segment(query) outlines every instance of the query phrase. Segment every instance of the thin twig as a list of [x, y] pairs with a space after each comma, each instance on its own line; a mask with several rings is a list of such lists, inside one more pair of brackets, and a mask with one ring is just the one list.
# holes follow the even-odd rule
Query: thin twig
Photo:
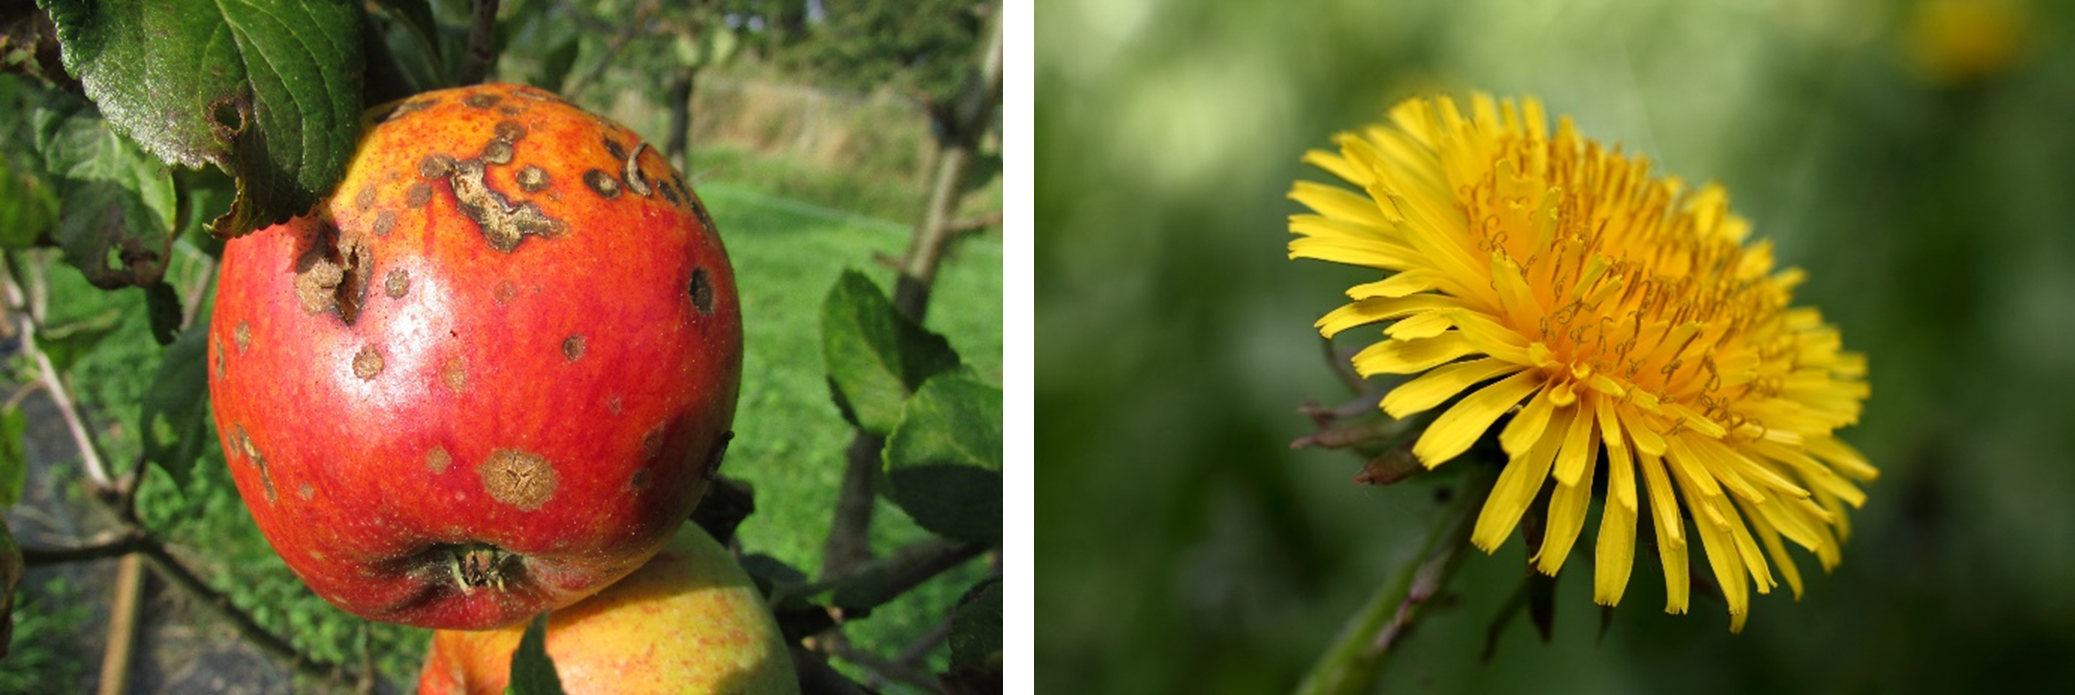
[[1003, 51], [1000, 9], [995, 7], [990, 25], [990, 37], [978, 56], [976, 70], [969, 75], [967, 88], [943, 125], [936, 175], [927, 206], [911, 240], [903, 270], [895, 285], [894, 304], [917, 322], [923, 319], [936, 272], [952, 241], [961, 236], [950, 222], [973, 166], [980, 137], [993, 121], [992, 116], [1001, 99], [1003, 78]]
[[[883, 558], [862, 566], [847, 574], [783, 592], [789, 596], [809, 596], [834, 590], [836, 606], [852, 616], [874, 609], [926, 581], [985, 553], [992, 546], [933, 537], [908, 545]], [[773, 596], [773, 605], [783, 603], [784, 596]]]
[[965, 218], [949, 222], [946, 226], [949, 232], [960, 234], [978, 232], [988, 228], [1002, 225], [1003, 217], [1001, 212], [994, 212], [973, 217]]
[[23, 561], [26, 566], [37, 566], [95, 560], [122, 556], [135, 551], [140, 547], [145, 535], [138, 529], [130, 529], [125, 531], [106, 533], [96, 539], [85, 544], [70, 547], [48, 548], [22, 547]]
[[[885, 679], [902, 682], [930, 693], [944, 693], [942, 686], [934, 676], [908, 665], [894, 662], [869, 652], [852, 647], [846, 644], [838, 643], [832, 647], [832, 655], [870, 670], [875, 674]], [[867, 681], [867, 686], [880, 685]]]
[[186, 591], [200, 603], [211, 608], [234, 627], [246, 641], [268, 654], [289, 662], [299, 674], [341, 684], [347, 681], [345, 669], [339, 665], [317, 660], [298, 651], [289, 640], [270, 631], [233, 603], [228, 595], [214, 589], [170, 553], [165, 546], [154, 538], [148, 538], [140, 544], [139, 552], [152, 561], [154, 568], [171, 582]]
[[191, 285], [183, 298], [183, 315], [181, 325], [184, 329], [192, 325], [207, 291], [210, 286], [216, 267], [215, 261], [204, 254], [197, 254], [196, 264], [199, 268]]
[[590, 86], [616, 59], [618, 54], [647, 27], [649, 18], [657, 10], [657, 2], [650, 1], [642, 4], [636, 11], [632, 20], [623, 25], [619, 34], [615, 35], [596, 64], [587, 72], [574, 81], [566, 83], [562, 91], [563, 96], [573, 101], [577, 100], [583, 89]]
[[18, 308], [22, 318], [19, 328], [20, 349], [32, 358], [37, 367], [38, 377], [49, 392], [78, 448], [90, 480], [97, 490], [108, 490], [111, 486], [111, 479], [97, 445], [90, 435], [84, 416], [48, 355], [37, 347], [35, 337], [39, 321], [33, 310], [35, 302], [32, 294], [23, 290], [19, 283], [21, 268], [14, 254], [7, 254], [6, 258], [9, 271], [5, 284], [8, 303]]
[[805, 695], [870, 695], [874, 692], [847, 678], [828, 664], [820, 654], [798, 644], [791, 644], [788, 649], [794, 663], [801, 691]]
[[849, 573], [873, 559], [870, 546], [869, 529], [877, 499], [876, 488], [880, 470], [880, 454], [886, 438], [858, 429], [846, 452], [846, 466], [831, 524], [831, 529], [824, 546], [821, 575], [824, 579]]
[[954, 621], [947, 617], [928, 633], [926, 633], [900, 652], [894, 659], [895, 663], [912, 666], [920, 662], [939, 645], [947, 640], [953, 629]]
[[460, 85], [472, 85], [480, 83], [485, 79], [496, 56], [494, 51], [495, 26], [500, 0], [472, 0], [472, 18], [466, 57], [459, 79]]

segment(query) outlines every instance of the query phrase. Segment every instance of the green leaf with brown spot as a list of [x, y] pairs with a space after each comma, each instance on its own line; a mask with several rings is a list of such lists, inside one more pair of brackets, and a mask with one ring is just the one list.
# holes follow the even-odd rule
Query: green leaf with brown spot
[[944, 338], [923, 328], [896, 308], [876, 284], [860, 272], [846, 270], [824, 300], [822, 315], [823, 343], [825, 362], [833, 397], [847, 420], [864, 430], [881, 435], [889, 433], [900, 419], [903, 402], [930, 377], [957, 368], [961, 361]]
[[359, 11], [346, 0], [184, 0], [38, 0], [55, 21], [66, 68], [79, 78], [115, 128], [167, 163], [191, 167], [212, 163], [235, 175], [240, 195], [214, 224], [218, 236], [235, 237], [309, 211], [330, 192], [342, 174], [359, 136], [363, 61]]
[[36, 149], [42, 154], [44, 171], [54, 183], [62, 212], [51, 233], [67, 258], [93, 285], [105, 289], [151, 285], [163, 278], [178, 210], [170, 169], [141, 150], [136, 143], [114, 131], [92, 105], [68, 93], [47, 90], [33, 117]]
[[999, 539], [1002, 525], [1002, 390], [982, 382], [964, 371], [932, 376], [906, 404], [899, 424], [892, 432], [883, 451], [889, 496], [922, 527], [944, 536], [977, 543], [988, 543]]

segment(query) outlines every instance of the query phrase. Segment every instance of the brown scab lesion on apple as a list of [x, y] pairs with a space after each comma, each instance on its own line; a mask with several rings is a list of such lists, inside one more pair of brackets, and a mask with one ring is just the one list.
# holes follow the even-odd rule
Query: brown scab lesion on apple
[[364, 347], [355, 355], [352, 361], [352, 370], [357, 377], [363, 380], [370, 380], [377, 376], [384, 370], [385, 362], [379, 351], [372, 344]]
[[553, 465], [540, 455], [517, 449], [505, 449], [494, 452], [477, 468], [486, 490], [493, 499], [525, 511], [536, 511], [552, 498], [558, 486], [558, 477]]
[[574, 363], [582, 357], [586, 348], [586, 339], [581, 334], [572, 334], [563, 341], [561, 348], [563, 354], [568, 362]]
[[713, 292], [709, 273], [704, 267], [694, 269], [688, 288], [688, 293], [695, 307], [701, 315], [711, 315], [713, 311]]
[[266, 498], [269, 503], [274, 503], [279, 499], [265, 459], [242, 425], [233, 425], [235, 443], [239, 451], [258, 469]]
[[316, 225], [303, 241], [308, 245], [298, 257], [295, 266], [294, 290], [301, 308], [310, 315], [332, 311], [349, 326], [355, 324], [365, 299], [365, 291], [372, 273], [373, 252], [359, 234], [346, 234], [327, 220]]

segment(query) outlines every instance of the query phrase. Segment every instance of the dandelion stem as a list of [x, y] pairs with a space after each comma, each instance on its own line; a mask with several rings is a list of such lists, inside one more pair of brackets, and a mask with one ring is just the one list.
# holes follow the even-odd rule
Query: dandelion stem
[[1445, 585], [1466, 546], [1475, 519], [1491, 489], [1496, 473], [1491, 466], [1475, 465], [1458, 484], [1453, 497], [1424, 542], [1416, 561], [1382, 588], [1346, 623], [1338, 637], [1295, 690], [1296, 695], [1336, 695], [1367, 692], [1393, 650], [1412, 630], [1424, 604]]

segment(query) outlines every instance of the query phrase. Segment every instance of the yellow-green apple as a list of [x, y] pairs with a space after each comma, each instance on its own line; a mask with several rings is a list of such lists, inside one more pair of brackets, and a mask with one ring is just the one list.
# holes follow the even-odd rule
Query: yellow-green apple
[[[568, 695], [606, 694], [639, 695], [655, 693], [763, 695], [799, 692], [794, 669], [778, 628], [755, 586], [730, 554], [696, 525], [687, 525], [670, 545], [633, 574], [582, 602], [549, 614], [544, 646]], [[489, 631], [438, 631], [434, 635], [420, 679], [419, 695], [495, 694], [505, 692], [512, 657], [524, 634], [524, 625]]]

